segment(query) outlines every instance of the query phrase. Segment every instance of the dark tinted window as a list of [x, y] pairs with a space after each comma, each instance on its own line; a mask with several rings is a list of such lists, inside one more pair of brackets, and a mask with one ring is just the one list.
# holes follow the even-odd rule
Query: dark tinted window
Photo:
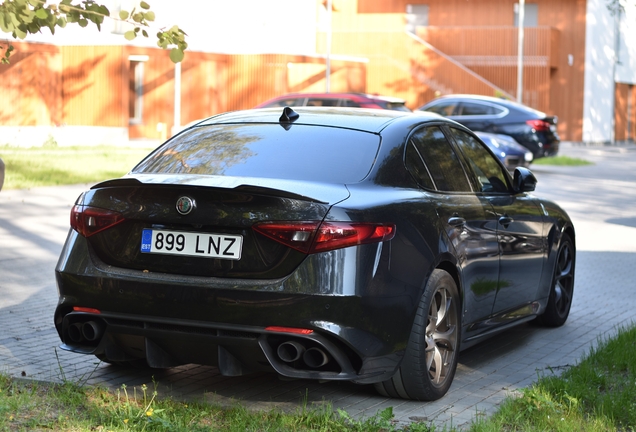
[[310, 98], [307, 102], [307, 106], [318, 106], [316, 107], [325, 106], [333, 107], [335, 106], [339, 106], [340, 100], [341, 99], [327, 98]]
[[305, 103], [305, 98], [288, 98], [290, 99], [285, 99], [277, 101], [275, 101], [266, 105], [268, 107], [275, 107], [296, 106], [301, 106]]
[[425, 111], [436, 113], [443, 116], [450, 116], [455, 113], [455, 109], [457, 105], [457, 102], [442, 102], [434, 105], [425, 109]]
[[466, 102], [461, 103], [461, 115], [495, 115], [503, 111], [502, 110], [491, 105], [482, 104], [478, 103]]
[[437, 189], [441, 191], [468, 192], [466, 191], [472, 191], [458, 157], [447, 140], [440, 128], [435, 126], [420, 129], [411, 136], [409, 144], [413, 144], [423, 159]]
[[348, 99], [344, 99], [343, 102], [342, 106], [351, 107], [358, 107], [362, 106], [357, 102], [355, 102], [353, 101]]
[[410, 140], [407, 147], [405, 158], [405, 164], [408, 170], [420, 186], [430, 189], [435, 189], [435, 188], [430, 175], [425, 165], [421, 156], [415, 146], [413, 140]]
[[278, 124], [231, 124], [227, 125], [213, 125], [196, 127], [177, 136], [153, 152], [132, 171], [138, 173], [168, 173], [259, 177], [342, 183], [351, 183], [360, 181], [368, 174], [376, 157], [380, 141], [379, 136], [365, 132], [329, 127], [294, 125], [287, 130]]
[[377, 101], [378, 105], [382, 107], [384, 109], [400, 111], [410, 111], [410, 110], [404, 103], [400, 102], [395, 102]]
[[475, 180], [477, 183], [477, 190], [484, 192], [508, 192], [506, 176], [503, 169], [499, 164], [496, 159], [481, 142], [471, 135], [461, 130], [451, 128], [452, 133], [458, 145], [475, 174]]

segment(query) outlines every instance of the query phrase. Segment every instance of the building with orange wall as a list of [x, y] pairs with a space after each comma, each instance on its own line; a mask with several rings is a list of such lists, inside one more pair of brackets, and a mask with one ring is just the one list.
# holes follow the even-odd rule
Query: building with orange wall
[[[518, 2], [514, 0], [333, 0], [331, 51], [368, 58], [367, 89], [372, 92], [387, 93], [406, 98], [413, 109], [438, 95], [453, 93], [475, 93], [516, 99], [518, 94]], [[522, 102], [559, 118], [558, 130], [563, 140], [597, 142], [633, 139], [636, 125], [636, 90], [636, 1], [603, 0], [530, 0], [525, 2], [522, 87]], [[326, 35], [317, 39], [324, 44]], [[319, 52], [328, 50], [323, 44]]]
[[[188, 0], [175, 9], [173, 0], [157, 0], [151, 4], [158, 17], [164, 17], [164, 25], [178, 23], [189, 35], [190, 50], [179, 68], [170, 62], [165, 52], [152, 47], [153, 41], [141, 40], [125, 43], [121, 22], [101, 33], [86, 31], [29, 39], [39, 42], [20, 44], [11, 65], [0, 67], [0, 88], [3, 98], [17, 102], [0, 106], [0, 127], [5, 142], [39, 143], [51, 138], [65, 143], [125, 141], [130, 138], [161, 139], [192, 120], [229, 110], [250, 108], [273, 96], [294, 91], [324, 91], [329, 81], [330, 91], [361, 91], [403, 97], [413, 109], [441, 94], [470, 93], [516, 98], [518, 83], [518, 3], [514, 0], [295, 0], [240, 0], [231, 2]], [[617, 2], [622, 6], [611, 13], [612, 0], [533, 0], [525, 3], [522, 88], [522, 102], [559, 118], [558, 130], [563, 140], [594, 142], [633, 140], [635, 129], [636, 47], [631, 43], [636, 25], [636, 7], [633, 0]], [[113, 12], [126, 5], [126, 0], [104, 0]], [[332, 75], [326, 76], [327, 62]]]

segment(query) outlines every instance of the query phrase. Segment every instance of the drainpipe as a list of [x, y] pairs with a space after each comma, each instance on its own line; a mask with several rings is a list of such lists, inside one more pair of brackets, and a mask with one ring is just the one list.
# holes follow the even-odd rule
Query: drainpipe
[[517, 78], [517, 103], [523, 103], [523, 66], [524, 44], [524, 20], [525, 4], [525, 0], [519, 0], [518, 21], [518, 54], [517, 65], [518, 69]]

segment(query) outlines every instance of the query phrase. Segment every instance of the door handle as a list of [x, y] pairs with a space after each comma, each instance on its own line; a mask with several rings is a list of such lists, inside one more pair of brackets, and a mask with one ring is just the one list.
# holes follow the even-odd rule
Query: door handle
[[448, 224], [456, 229], [465, 225], [466, 221], [464, 218], [457, 216], [453, 216], [448, 219]]

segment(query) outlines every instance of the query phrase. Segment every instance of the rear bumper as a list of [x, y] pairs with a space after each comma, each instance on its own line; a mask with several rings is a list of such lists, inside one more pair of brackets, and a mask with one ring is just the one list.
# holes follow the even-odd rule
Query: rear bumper
[[[331, 335], [315, 332], [303, 336], [283, 331], [271, 331], [258, 327], [150, 319], [105, 313], [97, 314], [71, 312], [63, 316], [61, 325], [62, 349], [83, 354], [92, 354], [111, 362], [126, 362], [143, 359], [152, 367], [165, 368], [190, 363], [217, 366], [223, 375], [236, 376], [258, 371], [271, 371], [287, 377], [307, 379], [342, 380], [366, 383], [387, 379], [398, 365], [401, 356], [395, 354], [374, 359], [368, 358], [363, 363], [359, 357]], [[90, 334], [90, 340], [74, 331], [78, 327], [100, 328], [96, 333], [84, 332]]]
[[[363, 383], [382, 381], [393, 375], [404, 353], [415, 311], [417, 288], [386, 283], [389, 279], [382, 264], [384, 254], [377, 245], [369, 245], [309, 256], [292, 275], [283, 279], [260, 281], [222, 280], [211, 278], [177, 276], [114, 268], [103, 264], [91, 252], [85, 240], [72, 231], [55, 270], [60, 296], [54, 319], [63, 349], [84, 354], [93, 354], [113, 362], [125, 362], [144, 358], [151, 367], [168, 367], [189, 363], [215, 365], [223, 375], [239, 375], [255, 371], [270, 370], [289, 377], [314, 379], [347, 380]], [[332, 253], [351, 254], [349, 258], [338, 257], [337, 263], [357, 259], [355, 268], [316, 274], [315, 269], [325, 269], [324, 260], [334, 259]], [[267, 330], [270, 325], [311, 330], [310, 335]], [[366, 269], [362, 263], [370, 261], [361, 257], [369, 253], [378, 254], [380, 264], [375, 268]], [[100, 313], [77, 312], [73, 307], [92, 308]], [[355, 281], [353, 286], [346, 281]]]

